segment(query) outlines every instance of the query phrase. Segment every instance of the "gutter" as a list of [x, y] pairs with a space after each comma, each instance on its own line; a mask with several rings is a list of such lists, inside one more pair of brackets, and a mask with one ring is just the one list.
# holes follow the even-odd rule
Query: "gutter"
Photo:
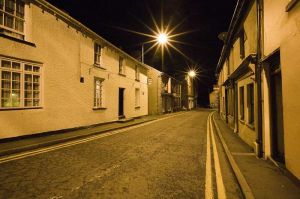
[[225, 61], [226, 55], [231, 46], [230, 44], [233, 37], [234, 31], [237, 25], [237, 23], [240, 18], [245, 2], [244, 0], [238, 0], [237, 4], [236, 5], [234, 13], [229, 26], [228, 32], [226, 38], [224, 42], [224, 45], [222, 49], [220, 58], [217, 65], [216, 72], [218, 74], [222, 68], [223, 65]]

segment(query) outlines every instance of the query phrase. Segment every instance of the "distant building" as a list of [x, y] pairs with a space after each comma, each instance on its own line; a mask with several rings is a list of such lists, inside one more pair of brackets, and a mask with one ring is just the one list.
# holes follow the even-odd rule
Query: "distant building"
[[193, 109], [197, 107], [197, 103], [198, 93], [197, 86], [197, 82], [194, 78], [189, 76], [190, 75], [185, 75], [184, 79], [182, 82], [182, 107], [188, 110], [189, 110]]
[[157, 114], [168, 113], [181, 110], [181, 82], [178, 80], [172, 77], [153, 68], [149, 68], [148, 72], [149, 82], [149, 114]]
[[209, 95], [210, 104], [210, 108], [218, 108], [219, 106], [219, 90], [218, 86], [214, 86], [213, 90]]
[[65, 13], [43, 0], [33, 1], [0, 1], [0, 90], [0, 139], [77, 127], [90, 125], [112, 121], [116, 121], [120, 118], [127, 118], [148, 115], [148, 84], [147, 71], [149, 67], [136, 60]]
[[300, 147], [298, 147], [300, 140], [299, 128], [300, 100], [298, 79], [300, 75], [300, 69], [298, 66], [300, 62], [300, 57], [296, 55], [300, 50], [299, 23], [297, 22], [300, 14], [300, 4], [298, 0], [289, 1], [289, 0], [276, 1], [258, 0], [238, 1], [225, 41], [224, 46], [218, 64], [217, 69], [220, 100], [220, 115], [239, 136], [254, 149], [258, 157], [266, 158], [283, 165], [299, 180], [300, 178]]

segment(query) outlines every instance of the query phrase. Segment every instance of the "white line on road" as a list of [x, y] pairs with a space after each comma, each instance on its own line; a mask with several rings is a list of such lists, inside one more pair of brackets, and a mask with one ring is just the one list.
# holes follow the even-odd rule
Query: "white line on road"
[[11, 155], [4, 157], [0, 158], [0, 164], [3, 163], [20, 159], [40, 154], [45, 153], [56, 150], [72, 146], [91, 141], [96, 140], [102, 138], [120, 133], [134, 129], [151, 124], [160, 121], [164, 120], [181, 115], [187, 113], [181, 113], [162, 118], [148, 122], [125, 128], [117, 130], [113, 130], [102, 134], [96, 135], [86, 138], [78, 140], [72, 141], [67, 142], [59, 144], [34, 150]]
[[207, 144], [206, 161], [206, 172], [205, 189], [205, 198], [208, 199], [212, 199], [214, 198], [213, 194], [212, 183], [212, 173], [211, 168], [212, 170], [211, 163], [211, 151], [210, 134], [209, 123], [210, 117], [212, 114], [213, 113], [209, 114], [207, 121]]

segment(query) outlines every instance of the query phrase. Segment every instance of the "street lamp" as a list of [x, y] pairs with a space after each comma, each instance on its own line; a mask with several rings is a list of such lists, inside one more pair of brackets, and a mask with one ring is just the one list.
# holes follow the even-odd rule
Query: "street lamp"
[[194, 78], [196, 76], [196, 72], [194, 70], [190, 70], [188, 73], [188, 75], [192, 78]]
[[165, 33], [160, 33], [158, 34], [156, 39], [159, 44], [163, 45], [167, 43], [168, 41], [168, 35]]

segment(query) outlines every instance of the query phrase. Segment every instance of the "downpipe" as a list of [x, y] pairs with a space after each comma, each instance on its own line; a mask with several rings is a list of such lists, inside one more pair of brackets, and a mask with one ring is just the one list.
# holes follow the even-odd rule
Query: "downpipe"
[[256, 148], [255, 152], [258, 158], [262, 158], [263, 156], [263, 148], [262, 138], [263, 140], [262, 131], [262, 96], [261, 81], [262, 61], [261, 63], [262, 57], [262, 10], [262, 0], [256, 0], [257, 14], [257, 53], [255, 69], [256, 88], [257, 96], [257, 137], [255, 145], [257, 145]]

